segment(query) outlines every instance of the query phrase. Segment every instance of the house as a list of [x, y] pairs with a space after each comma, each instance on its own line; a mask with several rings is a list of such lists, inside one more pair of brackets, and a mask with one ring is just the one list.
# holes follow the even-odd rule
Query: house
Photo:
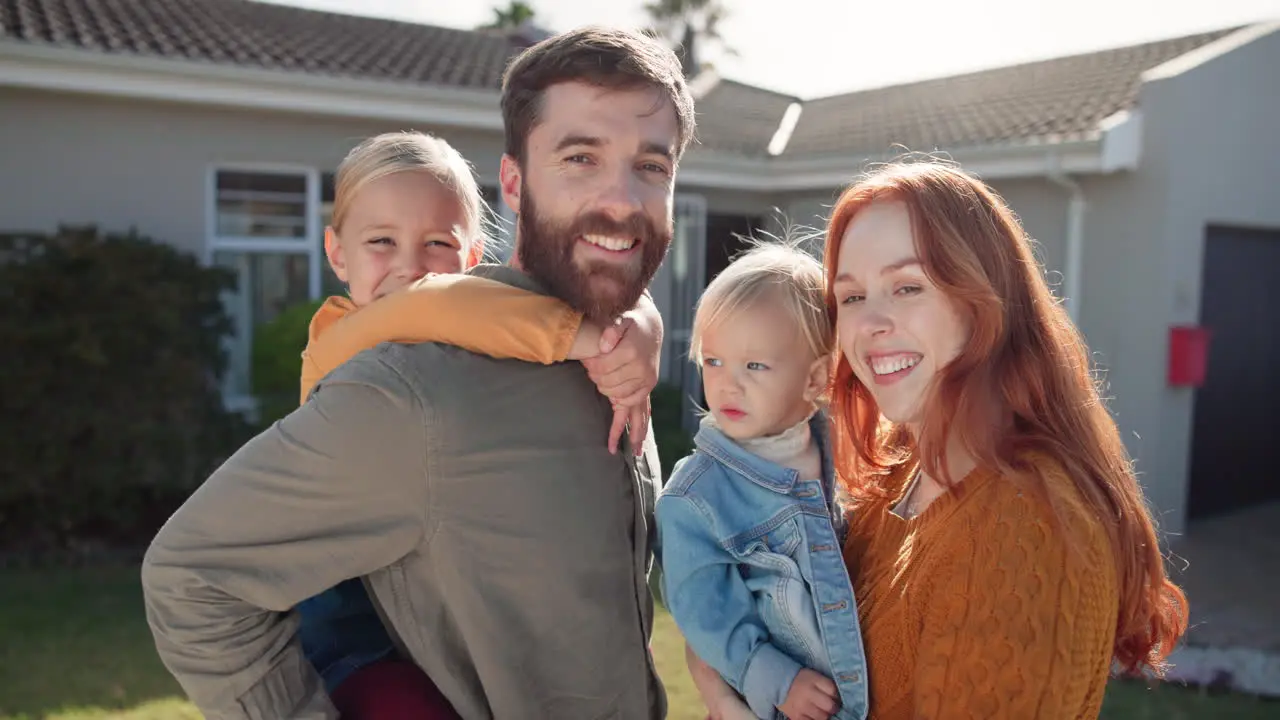
[[[1247, 26], [808, 101], [704, 73], [693, 78], [701, 135], [679, 171], [675, 243], [652, 287], [668, 326], [666, 378], [697, 393], [696, 371], [684, 360], [694, 300], [739, 246], [737, 235], [790, 222], [817, 227], [838, 190], [870, 162], [891, 158], [898, 149], [942, 150], [993, 184], [1021, 217], [1104, 370], [1110, 401], [1165, 530], [1180, 534], [1191, 519], [1279, 499], [1276, 405], [1280, 405], [1280, 283], [1270, 282], [1280, 264], [1280, 23]], [[502, 144], [497, 92], [504, 65], [521, 44], [519, 37], [332, 14], [241, 0], [0, 0], [0, 230], [50, 230], [61, 223], [96, 223], [110, 229], [136, 228], [238, 272], [240, 283], [232, 308], [239, 327], [227, 394], [240, 398], [248, 392], [248, 331], [287, 305], [335, 290], [320, 249], [338, 163], [355, 141], [382, 131], [411, 128], [442, 134], [472, 160], [497, 211], [496, 175]], [[1199, 388], [1170, 377], [1170, 366], [1193, 368], [1203, 336], [1180, 326], [1210, 328], [1207, 376]]]

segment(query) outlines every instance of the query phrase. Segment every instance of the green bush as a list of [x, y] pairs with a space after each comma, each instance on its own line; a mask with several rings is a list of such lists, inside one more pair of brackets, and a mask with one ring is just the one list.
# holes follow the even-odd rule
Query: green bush
[[323, 300], [296, 304], [287, 308], [269, 322], [259, 325], [254, 334], [252, 350], [251, 375], [252, 391], [258, 403], [258, 417], [261, 425], [266, 426], [285, 416], [299, 405], [301, 354], [307, 345], [310, 321]]
[[56, 235], [0, 235], [0, 349], [0, 409], [7, 422], [0, 439], [0, 543], [42, 547], [84, 538], [133, 543], [148, 536], [244, 437], [244, 424], [224, 409], [219, 386], [226, 364], [221, 341], [231, 327], [220, 296], [235, 285], [227, 270], [202, 266], [195, 257], [132, 233], [103, 235], [91, 228], [62, 228]]

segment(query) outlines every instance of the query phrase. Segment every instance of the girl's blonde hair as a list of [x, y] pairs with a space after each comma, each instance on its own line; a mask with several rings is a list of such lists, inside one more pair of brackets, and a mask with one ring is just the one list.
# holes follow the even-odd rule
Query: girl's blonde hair
[[367, 139], [352, 149], [338, 167], [335, 180], [335, 193], [331, 223], [335, 231], [339, 231], [357, 192], [369, 183], [386, 176], [402, 172], [426, 172], [455, 194], [463, 212], [465, 226], [454, 229], [466, 255], [465, 267], [475, 266], [482, 258], [485, 247], [485, 205], [472, 167], [455, 148], [442, 139], [422, 132], [407, 131], [381, 134]]
[[798, 247], [798, 242], [777, 241], [771, 242], [751, 241], [752, 248], [738, 257], [708, 285], [697, 304], [692, 330], [689, 358], [701, 367], [702, 339], [707, 329], [733, 313], [747, 310], [758, 301], [766, 298], [781, 305], [795, 321], [809, 350], [815, 358], [829, 356], [834, 350], [834, 330], [826, 308], [824, 272], [821, 263]]

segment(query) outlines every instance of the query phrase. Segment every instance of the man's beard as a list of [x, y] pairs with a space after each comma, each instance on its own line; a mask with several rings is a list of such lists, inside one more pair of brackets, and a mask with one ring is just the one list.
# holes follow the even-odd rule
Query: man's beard
[[[523, 270], [547, 287], [548, 291], [591, 320], [607, 323], [635, 306], [660, 265], [671, 242], [672, 229], [659, 230], [647, 216], [638, 211], [620, 223], [599, 212], [581, 215], [565, 223], [541, 217], [527, 185], [522, 185], [521, 210], [518, 217], [519, 234], [517, 256]], [[636, 238], [639, 243], [638, 255], [621, 265], [598, 259], [581, 268], [574, 257], [577, 239], [585, 235]]]

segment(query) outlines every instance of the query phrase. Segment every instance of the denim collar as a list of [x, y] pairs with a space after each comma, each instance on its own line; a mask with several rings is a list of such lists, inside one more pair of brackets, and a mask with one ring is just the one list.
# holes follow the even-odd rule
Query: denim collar
[[[749, 480], [769, 490], [782, 494], [790, 493], [799, 478], [799, 472], [764, 459], [746, 450], [716, 427], [708, 416], [702, 419], [699, 430], [694, 439], [695, 446], [723, 465], [727, 466]], [[830, 451], [828, 422], [824, 410], [820, 409], [809, 420], [811, 435], [819, 450], [824, 478], [819, 479], [826, 485], [826, 479], [833, 476], [833, 462]]]

